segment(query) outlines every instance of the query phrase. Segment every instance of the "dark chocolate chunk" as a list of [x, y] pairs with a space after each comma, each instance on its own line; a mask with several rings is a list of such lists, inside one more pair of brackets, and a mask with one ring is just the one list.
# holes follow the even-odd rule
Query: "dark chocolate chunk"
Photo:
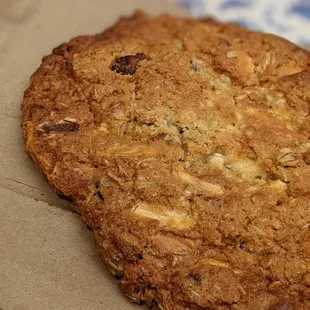
[[144, 60], [149, 60], [149, 57], [147, 56], [143, 53], [136, 53], [138, 54], [120, 57], [114, 60], [114, 61], [111, 65], [111, 70], [121, 74], [124, 75], [133, 75], [136, 71], [138, 67], [140, 62]]
[[59, 123], [61, 124], [56, 124], [46, 125], [45, 124], [44, 129], [46, 133], [55, 132], [75, 132], [79, 130], [79, 124], [75, 123]]

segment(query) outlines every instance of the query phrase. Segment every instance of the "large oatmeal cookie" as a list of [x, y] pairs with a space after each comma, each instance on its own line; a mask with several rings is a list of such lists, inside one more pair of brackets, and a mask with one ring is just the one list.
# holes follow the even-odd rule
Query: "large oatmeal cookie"
[[233, 24], [222, 24], [210, 19], [198, 20], [161, 16], [155, 19], [139, 12], [129, 18], [123, 18], [113, 27], [98, 35], [78, 37], [56, 48], [51, 55], [44, 58], [41, 66], [32, 77], [22, 105], [23, 130], [29, 156], [38, 164], [54, 189], [72, 200], [82, 219], [94, 232], [98, 252], [111, 271], [117, 276], [126, 295], [137, 302], [145, 302], [151, 309], [266, 310], [310, 310], [310, 304], [310, 92], [310, 58], [308, 52], [277, 36], [253, 32]]

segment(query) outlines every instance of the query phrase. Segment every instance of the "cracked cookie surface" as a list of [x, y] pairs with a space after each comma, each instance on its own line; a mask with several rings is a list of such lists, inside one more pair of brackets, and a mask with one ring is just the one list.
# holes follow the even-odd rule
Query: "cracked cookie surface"
[[232, 24], [222, 24], [210, 19], [197, 20], [163, 16], [152, 18], [138, 11], [134, 16], [121, 19], [117, 24], [99, 35], [78, 37], [54, 49], [53, 53], [43, 59], [42, 64], [32, 77], [22, 105], [23, 130], [29, 156], [39, 165], [51, 186], [58, 192], [71, 199], [82, 219], [94, 232], [98, 252], [113, 274], [117, 276], [126, 295], [137, 302], [145, 302], [151, 309], [266, 310], [310, 310], [310, 115], [310, 57], [308, 52], [276, 36], [254, 32]]

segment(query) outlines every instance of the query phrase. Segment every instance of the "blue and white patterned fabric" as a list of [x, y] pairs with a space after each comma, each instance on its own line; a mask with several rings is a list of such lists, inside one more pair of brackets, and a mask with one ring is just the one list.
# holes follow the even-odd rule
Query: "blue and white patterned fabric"
[[176, 0], [182, 5], [190, 10], [196, 16], [200, 17], [206, 15], [211, 15], [222, 21], [230, 21], [237, 22], [252, 29], [275, 34], [286, 38], [298, 44], [306, 46], [310, 46], [310, 0]]

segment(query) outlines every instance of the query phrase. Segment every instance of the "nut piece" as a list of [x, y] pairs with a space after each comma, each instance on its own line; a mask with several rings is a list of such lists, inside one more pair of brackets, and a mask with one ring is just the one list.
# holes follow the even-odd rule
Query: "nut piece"
[[267, 186], [276, 190], [285, 191], [287, 188], [287, 184], [283, 182], [280, 180], [275, 180], [271, 182], [267, 185]]
[[264, 56], [263, 60], [262, 61], [258, 67], [256, 68], [256, 72], [261, 74], [261, 73], [265, 72], [268, 68], [272, 67], [273, 65], [276, 61], [275, 55], [273, 53], [269, 52], [267, 52]]
[[69, 117], [65, 117], [64, 120], [65, 122], [72, 123], [77, 123], [77, 122], [76, 118]]
[[139, 203], [132, 209], [135, 214], [142, 217], [159, 221], [160, 227], [169, 227], [179, 229], [186, 229], [191, 227], [194, 225], [194, 221], [186, 214], [181, 214], [175, 211], [167, 209], [165, 206], [159, 205], [150, 205], [143, 203]]
[[299, 159], [298, 158], [292, 150], [293, 149], [287, 148], [282, 148], [279, 153], [277, 157], [277, 162], [283, 166], [294, 166], [298, 163]]
[[116, 264], [109, 259], [106, 259], [106, 264], [108, 265], [110, 270], [113, 275], [121, 275], [123, 272], [123, 268], [120, 266]]
[[129, 156], [138, 155], [144, 158], [146, 158], [155, 157], [157, 153], [157, 149], [150, 147], [152, 146], [140, 145], [126, 145], [116, 144], [104, 150], [104, 155], [114, 157], [125, 157]]
[[156, 245], [158, 246], [166, 252], [177, 255], [184, 255], [188, 253], [189, 251], [189, 247], [183, 243], [173, 238], [163, 235], [159, 234], [160, 235], [156, 235], [153, 239]]
[[208, 160], [208, 165], [213, 169], [219, 170], [223, 170], [224, 166], [224, 164], [225, 160], [223, 155], [219, 153], [214, 153]]
[[265, 173], [257, 162], [257, 161], [253, 160], [249, 158], [244, 158], [242, 159], [234, 159], [233, 161], [225, 163], [225, 167], [234, 172], [238, 175], [244, 180], [248, 182], [249, 184], [253, 185], [259, 181], [262, 181], [264, 184]]
[[237, 56], [237, 52], [235, 51], [229, 51], [227, 54], [227, 58], [236, 58]]
[[212, 258], [208, 258], [204, 260], [203, 259], [203, 263], [209, 265], [220, 267], [226, 268], [230, 268], [228, 264], [225, 263]]
[[179, 170], [178, 172], [178, 176], [186, 183], [192, 186], [197, 187], [204, 192], [204, 194], [211, 197], [216, 196], [222, 195], [224, 193], [223, 192], [222, 188], [218, 185], [206, 182], [183, 171]]

